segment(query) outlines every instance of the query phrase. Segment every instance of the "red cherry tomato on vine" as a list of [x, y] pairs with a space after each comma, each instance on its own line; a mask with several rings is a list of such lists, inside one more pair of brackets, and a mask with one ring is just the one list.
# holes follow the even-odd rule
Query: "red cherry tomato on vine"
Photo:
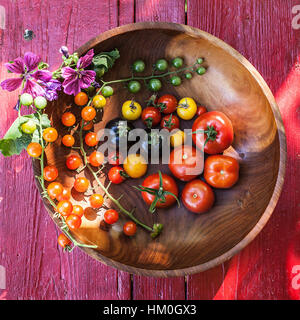
[[117, 222], [119, 218], [119, 215], [117, 211], [112, 209], [107, 210], [104, 214], [104, 221], [108, 224], [113, 224]]
[[229, 156], [221, 155], [213, 155], [208, 157], [205, 161], [204, 168], [204, 177], [207, 183], [213, 187], [218, 188], [229, 188], [233, 186], [238, 180], [239, 176], [239, 164], [237, 160]]
[[67, 200], [62, 200], [64, 201], [60, 201], [57, 205], [57, 212], [58, 212], [65, 217], [69, 216], [72, 212], [73, 210], [73, 206], [71, 202]]
[[66, 218], [66, 223], [70, 230], [75, 230], [79, 228], [81, 224], [82, 220], [80, 219], [82, 218], [77, 215], [72, 214], [70, 215]]
[[75, 141], [74, 137], [73, 136], [68, 134], [69, 135], [64, 135], [62, 138], [62, 144], [67, 147], [72, 147], [74, 145]]
[[100, 194], [92, 194], [89, 199], [90, 204], [92, 208], [97, 208], [95, 209], [99, 208], [103, 205], [104, 201], [104, 199], [102, 195]]
[[123, 227], [123, 231], [125, 235], [129, 236], [133, 236], [136, 232], [137, 227], [135, 223], [131, 221], [130, 221], [126, 223], [125, 223]]
[[109, 170], [108, 175], [109, 180], [114, 184], [119, 184], [123, 182], [126, 179], [127, 175], [122, 167], [118, 166], [114, 166]]
[[183, 181], [189, 181], [195, 178], [202, 173], [203, 169], [203, 153], [195, 148], [191, 146], [187, 145], [183, 145], [175, 148], [170, 154], [169, 167], [170, 170], [175, 177]]
[[197, 109], [196, 115], [199, 116], [200, 116], [205, 113], [207, 112], [207, 108], [203, 106], [198, 106]]
[[42, 152], [42, 148], [40, 144], [36, 142], [31, 142], [27, 147], [27, 152], [31, 157], [36, 158], [40, 156]]
[[[203, 114], [195, 120], [195, 121], [192, 127], [193, 136], [192, 134], [193, 141], [199, 149], [202, 149], [205, 143], [204, 151], [209, 154], [216, 154], [221, 153], [231, 145], [233, 141], [234, 136], [232, 124], [230, 120], [224, 113], [217, 111], [211, 111]], [[202, 137], [204, 132], [204, 138]]]
[[76, 191], [81, 193], [86, 192], [89, 187], [89, 181], [84, 177], [78, 177], [74, 182], [74, 188]]
[[73, 170], [77, 170], [75, 169], [79, 168], [82, 163], [82, 162], [81, 158], [77, 155], [71, 155], [67, 157], [66, 162], [66, 166], [69, 168], [67, 169]]
[[155, 107], [151, 106], [149, 106], [144, 109], [141, 116], [142, 120], [147, 127], [150, 128], [159, 124], [161, 120], [161, 114], [159, 109]]
[[98, 140], [97, 135], [95, 132], [88, 132], [85, 136], [85, 142], [88, 146], [92, 147], [97, 145], [98, 144]]
[[206, 183], [199, 179], [195, 179], [186, 184], [182, 192], [181, 198], [184, 205], [189, 211], [196, 213], [202, 213], [206, 212], [210, 210], [214, 203], [215, 197], [212, 188]]
[[64, 187], [63, 188], [62, 192], [58, 195], [56, 197], [57, 200], [60, 201], [66, 200], [70, 200], [71, 196], [71, 192], [70, 189], [68, 189]]
[[63, 187], [61, 183], [57, 182], [52, 182], [48, 185], [47, 190], [48, 194], [52, 200], [53, 199], [54, 199], [63, 192]]
[[180, 126], [180, 121], [178, 117], [176, 115], [170, 114], [171, 115], [167, 115], [162, 118], [160, 126], [162, 126], [160, 127], [169, 130], [167, 131], [172, 131], [174, 129], [178, 129]]
[[50, 182], [55, 180], [58, 176], [58, 169], [54, 166], [46, 166], [43, 171], [43, 176], [45, 180]]
[[70, 112], [66, 112], [62, 115], [61, 120], [64, 126], [70, 127], [74, 125], [76, 121], [76, 118], [74, 114]]
[[72, 243], [70, 239], [62, 233], [62, 234], [59, 235], [57, 240], [59, 245], [63, 248], [65, 249], [67, 246], [71, 246]]
[[175, 112], [178, 104], [178, 102], [177, 100], [173, 95], [167, 94], [160, 97], [157, 102], [159, 109], [160, 107], [161, 112], [165, 114], [169, 114]]

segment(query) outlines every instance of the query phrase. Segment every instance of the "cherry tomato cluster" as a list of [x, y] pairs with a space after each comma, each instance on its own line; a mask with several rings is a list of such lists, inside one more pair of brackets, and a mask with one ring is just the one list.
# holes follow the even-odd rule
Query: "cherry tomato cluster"
[[[212, 187], [225, 189], [232, 187], [239, 179], [239, 164], [237, 160], [222, 153], [232, 144], [234, 135], [231, 121], [224, 113], [217, 111], [208, 112], [206, 107], [201, 105], [197, 106], [196, 102], [190, 97], [184, 97], [178, 101], [174, 95], [166, 94], [158, 98], [157, 95], [152, 95], [148, 101], [147, 105], [143, 110], [139, 103], [133, 100], [126, 101], [122, 107], [122, 116], [130, 122], [141, 118], [147, 129], [158, 126], [171, 132], [170, 140], [171, 146], [175, 149], [170, 153], [169, 168], [174, 178], [187, 182], [181, 194], [182, 203], [190, 212], [201, 213], [207, 212], [214, 205], [215, 197]], [[170, 176], [159, 172], [148, 176], [141, 185], [136, 188], [142, 192], [142, 197], [146, 204], [150, 206], [149, 211], [153, 212], [156, 208], [166, 208], [178, 201], [178, 189], [176, 181]], [[146, 172], [148, 167], [141, 155], [129, 155], [124, 163], [123, 168], [119, 166], [111, 168], [109, 175], [110, 181], [118, 184], [123, 182], [127, 175], [132, 178], [141, 178]], [[181, 120], [191, 120], [195, 117], [192, 127], [192, 138], [194, 146], [184, 144], [186, 137], [184, 131], [180, 129]], [[202, 165], [205, 152], [204, 173]], [[202, 150], [202, 153], [197, 152], [197, 149]], [[202, 174], [204, 179], [199, 179]]]

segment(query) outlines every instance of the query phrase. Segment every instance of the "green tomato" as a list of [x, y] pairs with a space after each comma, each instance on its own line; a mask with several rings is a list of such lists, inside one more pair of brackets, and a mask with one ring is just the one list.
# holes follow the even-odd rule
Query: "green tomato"
[[144, 61], [140, 60], [138, 60], [134, 62], [132, 66], [133, 71], [139, 73], [144, 71], [145, 69], [145, 65]]
[[28, 134], [32, 134], [36, 129], [36, 125], [34, 121], [30, 119], [31, 120], [29, 120], [21, 125], [21, 129], [24, 133]]
[[27, 93], [23, 93], [20, 97], [20, 104], [25, 106], [29, 106], [32, 105], [33, 101], [33, 98], [31, 94]]
[[191, 79], [192, 78], [192, 74], [190, 73], [186, 73], [185, 76], [186, 79]]
[[206, 69], [204, 67], [200, 67], [196, 69], [196, 72], [200, 75], [202, 75], [206, 73]]
[[168, 66], [168, 62], [164, 59], [160, 59], [156, 61], [155, 66], [156, 70], [160, 71], [164, 71], [167, 70]]
[[156, 92], [154, 91], [158, 91], [162, 88], [162, 84], [160, 80], [158, 79], [154, 79], [156, 78], [152, 79], [151, 79], [148, 84], [148, 86], [150, 90]]
[[114, 92], [112, 87], [110, 86], [107, 86], [103, 87], [102, 91], [102, 95], [105, 97], [109, 97], [113, 95]]
[[203, 58], [198, 58], [197, 61], [198, 64], [202, 64], [204, 60]]
[[105, 72], [105, 68], [103, 67], [99, 68], [96, 68], [95, 70], [97, 78], [101, 78], [104, 74]]
[[176, 57], [176, 58], [172, 60], [172, 65], [177, 68], [181, 68], [183, 65], [183, 59], [179, 57]]
[[129, 82], [128, 87], [128, 88], [131, 93], [135, 93], [139, 92], [141, 88], [141, 84], [137, 81], [135, 80], [133, 80]]
[[175, 86], [179, 86], [181, 83], [181, 78], [178, 76], [172, 76], [170, 80], [172, 85]]
[[34, 100], [34, 103], [35, 107], [41, 110], [45, 108], [47, 105], [47, 101], [45, 97], [41, 96], [37, 96]]

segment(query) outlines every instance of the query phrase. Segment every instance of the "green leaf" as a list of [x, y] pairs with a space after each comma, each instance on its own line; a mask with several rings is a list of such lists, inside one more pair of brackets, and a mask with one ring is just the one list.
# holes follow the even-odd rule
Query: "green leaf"
[[[98, 54], [93, 57], [93, 69], [96, 71], [103, 70], [105, 71], [101, 74], [108, 71], [108, 69], [112, 68], [115, 62], [120, 56], [118, 49], [115, 49], [109, 52], [103, 52]], [[96, 73], [99, 74], [100, 72]]]

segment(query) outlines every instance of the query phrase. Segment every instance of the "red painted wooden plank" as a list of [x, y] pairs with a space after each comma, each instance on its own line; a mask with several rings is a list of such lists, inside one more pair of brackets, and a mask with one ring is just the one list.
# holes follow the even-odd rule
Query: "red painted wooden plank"
[[[295, 291], [291, 291], [292, 265], [287, 265], [289, 261], [300, 264], [300, 256], [296, 254], [299, 249], [299, 229], [295, 228], [299, 220], [299, 184], [296, 179], [300, 172], [300, 167], [299, 121], [299, 109], [300, 95], [293, 94], [298, 90], [295, 85], [299, 86], [299, 72], [296, 80], [287, 82], [281, 87], [297, 59], [297, 42], [299, 43], [299, 31], [292, 30], [292, 8], [298, 1], [287, 0], [263, 1], [241, 1], [237, 0], [221, 1], [189, 0], [187, 22], [191, 25], [209, 32], [221, 38], [237, 49], [257, 67], [274, 93], [280, 88], [277, 98], [286, 129], [288, 149], [288, 159], [285, 186], [278, 205], [266, 227], [250, 245], [228, 263], [228, 271], [224, 267], [211, 270], [195, 276], [188, 277], [187, 290], [187, 299], [213, 298], [218, 299], [288, 299], [295, 296]], [[203, 285], [208, 276], [212, 280]], [[288, 251], [289, 246], [294, 250]], [[223, 276], [225, 281], [220, 283]], [[215, 279], [220, 279], [219, 284]], [[294, 294], [289, 296], [289, 291]], [[293, 255], [292, 259], [288, 258]]]
[[[143, 300], [147, 299], [152, 300], [159, 300], [164, 299], [169, 300], [178, 299], [185, 300], [185, 279], [182, 277], [168, 279], [152, 278], [137, 276], [133, 276], [133, 299], [139, 300]], [[153, 0], [135, 0], [135, 12], [136, 22], [145, 21], [170, 21], [180, 23], [184, 23], [185, 19], [184, 5], [184, 1], [180, 0], [171, 1]]]
[[[105, 266], [89, 257], [80, 250], [76, 249], [70, 254], [62, 253], [56, 243], [58, 231], [43, 207], [40, 197], [34, 184], [33, 175], [30, 161], [24, 152], [20, 157], [14, 157], [8, 160], [0, 155], [0, 171], [2, 178], [0, 189], [1, 222], [0, 227], [0, 264], [6, 268], [7, 276], [7, 299], [130, 299], [130, 275]], [[67, 45], [71, 51], [75, 49], [91, 38], [108, 29], [118, 25], [118, 14], [117, 0], [109, 0], [93, 2], [51, 0], [47, 1], [32, 0], [28, 1], [9, 1], [1, 0], [0, 4], [6, 9], [6, 24], [0, 49], [1, 68], [0, 73], [1, 80], [8, 78], [3, 63], [21, 55], [28, 50], [38, 53], [54, 67], [60, 63], [58, 50], [61, 45]], [[0, 135], [3, 136], [4, 132], [16, 117], [16, 113], [13, 109], [18, 93], [8, 93], [0, 90], [1, 104]], [[23, 38], [23, 33], [25, 28], [33, 30], [36, 36], [33, 41], [26, 42]]]

